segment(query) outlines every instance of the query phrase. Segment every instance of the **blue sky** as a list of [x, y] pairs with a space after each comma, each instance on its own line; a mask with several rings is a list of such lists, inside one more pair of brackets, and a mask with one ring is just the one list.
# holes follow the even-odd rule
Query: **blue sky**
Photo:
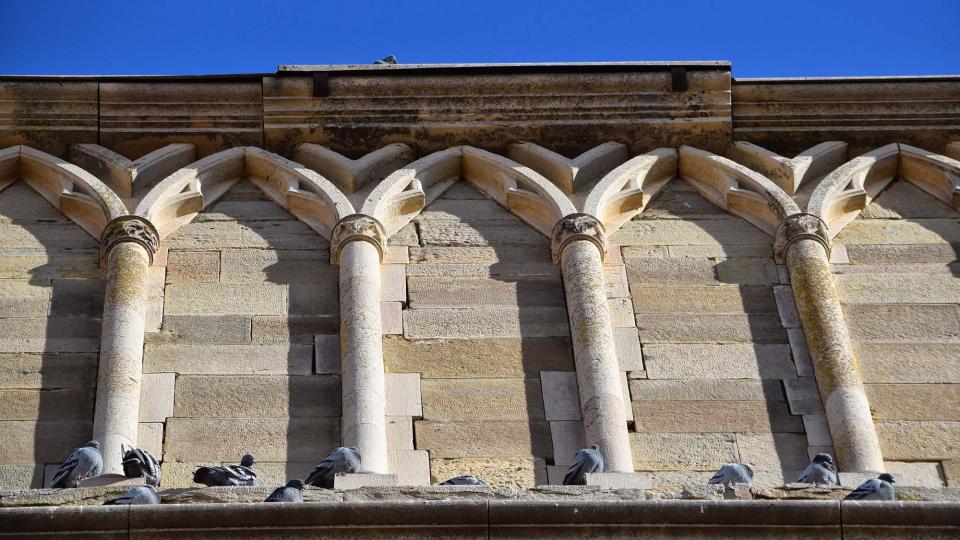
[[367, 63], [392, 53], [403, 63], [640, 61], [657, 60], [730, 60], [735, 77], [839, 76], [960, 74], [960, 0], [858, 1], [693, 1], [653, 2], [453, 0], [429, 2], [343, 0], [335, 2], [237, 0], [233, 1], [90, 1], [0, 0], [0, 74], [205, 74], [273, 72], [279, 64]]

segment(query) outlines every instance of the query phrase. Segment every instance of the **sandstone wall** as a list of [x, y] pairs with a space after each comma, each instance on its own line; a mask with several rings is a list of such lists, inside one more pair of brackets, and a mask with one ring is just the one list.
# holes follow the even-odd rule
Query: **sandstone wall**
[[835, 279], [861, 365], [861, 369], [887, 465], [892, 472], [902, 472], [920, 485], [960, 485], [960, 305], [960, 226], [960, 213], [903, 180], [897, 180], [835, 238], [845, 248], [849, 263], [834, 265]]

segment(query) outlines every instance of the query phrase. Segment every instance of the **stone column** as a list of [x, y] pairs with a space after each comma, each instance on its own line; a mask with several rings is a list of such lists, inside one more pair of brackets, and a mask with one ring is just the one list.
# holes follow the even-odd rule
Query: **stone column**
[[334, 228], [331, 241], [334, 263], [339, 264], [342, 417], [341, 428], [343, 445], [357, 448], [361, 455], [364, 471], [384, 474], [388, 473], [387, 442], [385, 420], [385, 383], [382, 340], [381, 301], [381, 259], [386, 239], [383, 227], [375, 218], [360, 214], [354, 214], [341, 219]]
[[128, 215], [114, 219], [105, 227], [101, 241], [101, 253], [107, 264], [107, 274], [102, 321], [99, 367], [94, 424], [94, 438], [100, 442], [105, 474], [123, 474], [121, 445], [137, 446], [145, 323], [145, 310], [148, 269], [159, 246], [159, 236], [154, 226], [142, 217]]
[[604, 229], [600, 221], [587, 214], [571, 214], [560, 220], [554, 228], [552, 242], [553, 259], [561, 264], [579, 389], [583, 421], [587, 445], [599, 444], [605, 463], [605, 472], [634, 472], [622, 391], [621, 375], [615, 349], [613, 331], [605, 287], [602, 259], [606, 246]]
[[829, 260], [830, 244], [827, 228], [823, 221], [811, 214], [799, 213], [786, 217], [776, 232], [774, 247], [779, 259], [784, 259], [789, 271], [797, 307], [802, 323], [840, 469], [845, 472], [884, 471], [884, 466], [879, 442], [840, 301], [833, 284]]

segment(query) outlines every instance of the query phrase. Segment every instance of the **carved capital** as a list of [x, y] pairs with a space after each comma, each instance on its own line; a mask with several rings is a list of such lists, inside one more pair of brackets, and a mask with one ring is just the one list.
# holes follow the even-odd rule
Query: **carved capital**
[[599, 250], [602, 258], [606, 250], [606, 239], [604, 227], [600, 221], [592, 215], [581, 213], [574, 213], [566, 216], [557, 222], [553, 230], [551, 240], [551, 248], [554, 262], [559, 264], [564, 247], [571, 242], [579, 240], [586, 240], [595, 244]]
[[331, 238], [331, 256], [334, 264], [340, 264], [340, 252], [345, 245], [354, 241], [364, 241], [372, 244], [376, 247], [382, 261], [384, 248], [387, 239], [384, 228], [378, 220], [370, 216], [362, 214], [351, 214], [338, 221], [332, 229]]
[[807, 213], [797, 213], [786, 217], [779, 225], [776, 231], [774, 239], [774, 251], [777, 262], [782, 263], [786, 258], [787, 251], [790, 245], [798, 240], [807, 239], [813, 240], [823, 245], [829, 258], [831, 251], [831, 244], [827, 226], [823, 220], [813, 214]]
[[143, 246], [152, 262], [154, 254], [159, 250], [160, 238], [156, 228], [150, 221], [142, 217], [133, 215], [124, 215], [116, 218], [109, 222], [104, 229], [101, 236], [101, 256], [104, 260], [116, 245], [125, 242], [133, 242]]

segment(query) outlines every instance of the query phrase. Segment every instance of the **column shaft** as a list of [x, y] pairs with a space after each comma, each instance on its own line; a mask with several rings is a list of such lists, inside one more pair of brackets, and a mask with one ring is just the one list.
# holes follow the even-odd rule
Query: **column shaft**
[[94, 438], [100, 442], [104, 461], [104, 473], [123, 474], [122, 465], [121, 444], [137, 447], [144, 336], [147, 274], [150, 263], [150, 253], [137, 242], [120, 242], [110, 249], [107, 260], [107, 275], [102, 322], [99, 369], [94, 424]]
[[616, 355], [612, 325], [605, 290], [604, 275], [601, 254], [595, 243], [584, 239], [575, 239], [564, 246], [560, 255], [574, 354], [583, 420], [587, 445], [598, 444], [604, 457], [606, 472], [633, 472], [632, 455], [628, 436], [620, 370]]
[[356, 447], [360, 452], [364, 471], [386, 474], [388, 466], [385, 418], [385, 384], [382, 343], [380, 254], [373, 243], [355, 240], [343, 244], [340, 250], [340, 272], [339, 276], [341, 325], [340, 334], [341, 353], [342, 439], [345, 446]]
[[849, 472], [884, 471], [884, 466], [879, 441], [871, 415], [869, 405], [839, 299], [833, 284], [828, 257], [824, 245], [816, 240], [802, 237], [787, 246], [786, 260], [799, 313], [815, 370], [819, 390], [825, 409], [840, 469]]

